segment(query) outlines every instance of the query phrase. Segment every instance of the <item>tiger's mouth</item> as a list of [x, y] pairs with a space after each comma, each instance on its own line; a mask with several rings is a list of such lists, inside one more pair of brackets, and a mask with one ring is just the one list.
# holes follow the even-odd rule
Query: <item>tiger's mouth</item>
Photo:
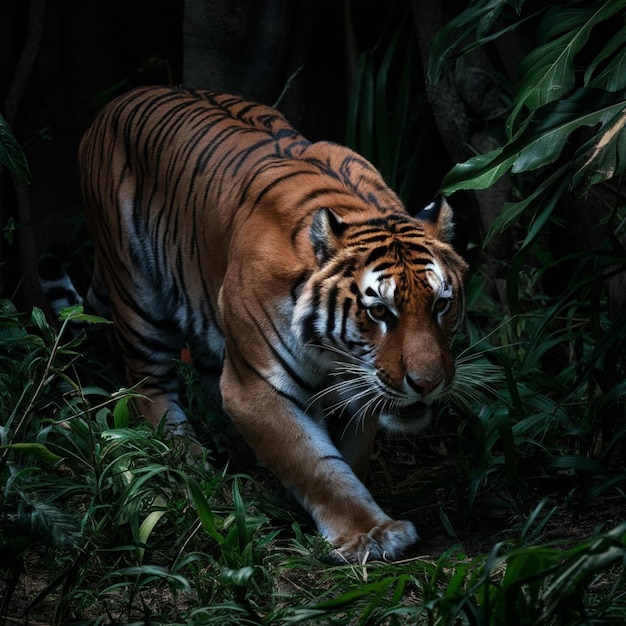
[[430, 406], [423, 402], [419, 401], [412, 404], [404, 406], [394, 413], [394, 417], [400, 420], [404, 420], [409, 421], [422, 418], [426, 416], [430, 410]]
[[432, 418], [431, 406], [423, 402], [419, 401], [395, 410], [392, 414], [381, 414], [380, 425], [384, 428], [391, 432], [404, 433], [417, 433], [429, 424]]

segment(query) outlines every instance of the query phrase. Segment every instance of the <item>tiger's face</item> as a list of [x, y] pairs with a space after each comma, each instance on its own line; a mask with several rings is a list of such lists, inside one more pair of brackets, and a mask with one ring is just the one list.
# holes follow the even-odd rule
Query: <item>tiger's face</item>
[[311, 231], [320, 269], [308, 280], [297, 307], [295, 322], [305, 343], [318, 349], [330, 373], [329, 382], [321, 396], [330, 398], [331, 413], [347, 410], [361, 420], [375, 413], [383, 426], [391, 430], [414, 431], [424, 426], [429, 420], [428, 406], [443, 393], [454, 377], [455, 368], [450, 346], [462, 320], [464, 299], [462, 281], [466, 265], [446, 241], [450, 228], [450, 209], [444, 202], [441, 206], [430, 205], [428, 209], [437, 213], [430, 219], [417, 219], [404, 215], [382, 220], [372, 220], [350, 224], [328, 210], [316, 216]]

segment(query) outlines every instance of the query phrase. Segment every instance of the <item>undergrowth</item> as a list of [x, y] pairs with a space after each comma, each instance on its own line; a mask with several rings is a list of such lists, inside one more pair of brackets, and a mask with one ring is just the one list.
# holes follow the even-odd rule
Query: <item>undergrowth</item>
[[[592, 506], [602, 496], [622, 497], [623, 463], [613, 462], [619, 431], [595, 453], [602, 422], [600, 414], [616, 393], [597, 394], [586, 377], [599, 355], [559, 318], [559, 306], [504, 322], [487, 338], [469, 323], [466, 342], [473, 346], [461, 360], [469, 378], [488, 371], [494, 384], [477, 395], [463, 394], [463, 383], [442, 411], [437, 428], [424, 436], [425, 443], [384, 441], [397, 459], [405, 448], [422, 444], [422, 450], [449, 445], [437, 477], [420, 487], [420, 478], [400, 484], [390, 458], [374, 461], [373, 479], [393, 469], [390, 486], [397, 494], [396, 504], [418, 522], [433, 553], [393, 564], [329, 566], [322, 561], [327, 547], [297, 513], [289, 510], [270, 492], [262, 473], [233, 474], [229, 467], [220, 468], [209, 448], [204, 458], [190, 463], [184, 443], [169, 441], [134, 419], [131, 388], [112, 392], [91, 383], [93, 362], [80, 352], [82, 339], [66, 332], [71, 322], [98, 323], [76, 309], [68, 310], [57, 332], [36, 308], [28, 320], [3, 300], [0, 318], [0, 394], [3, 418], [0, 433], [2, 616], [6, 623], [19, 623], [43, 614], [51, 623], [284, 624], [309, 623], [398, 624], [558, 624], [619, 623], [626, 615], [625, 581], [626, 525], [610, 516], [584, 539], [545, 533], [562, 519], [566, 508], [558, 496], [566, 491], [569, 507]], [[563, 389], [536, 373], [543, 352], [525, 338], [541, 331], [549, 346], [568, 340], [580, 349], [577, 384], [563, 374]], [[462, 542], [500, 508], [507, 512], [498, 539], [468, 553]], [[187, 374], [188, 399], [197, 412], [209, 403], [197, 378]], [[477, 279], [469, 286], [473, 309], [488, 318], [490, 304]], [[447, 535], [447, 548], [436, 554], [427, 535]], [[556, 489], [541, 489], [541, 479], [556, 480]], [[605, 341], [615, 346], [609, 323]], [[590, 412], [579, 408], [584, 393]], [[419, 463], [411, 457], [412, 470], [419, 472]], [[456, 420], [457, 432], [446, 429]], [[497, 385], [513, 376], [514, 383]]]

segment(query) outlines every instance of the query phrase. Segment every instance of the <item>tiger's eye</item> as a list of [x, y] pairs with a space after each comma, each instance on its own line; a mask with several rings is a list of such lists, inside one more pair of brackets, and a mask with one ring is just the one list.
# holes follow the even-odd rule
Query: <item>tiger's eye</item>
[[438, 314], [445, 313], [449, 309], [451, 302], [451, 298], [438, 298], [433, 305], [433, 311]]
[[371, 305], [368, 309], [369, 315], [376, 321], [383, 321], [387, 318], [389, 314], [389, 310], [384, 304], [380, 303], [376, 303]]

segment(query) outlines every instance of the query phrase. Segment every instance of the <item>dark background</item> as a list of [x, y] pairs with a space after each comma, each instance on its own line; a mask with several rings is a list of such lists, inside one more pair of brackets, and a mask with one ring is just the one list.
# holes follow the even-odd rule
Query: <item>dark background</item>
[[[76, 150], [81, 137], [100, 107], [119, 93], [141, 84], [178, 84], [239, 93], [252, 100], [278, 106], [296, 128], [311, 140], [326, 139], [345, 142], [346, 114], [357, 57], [362, 50], [375, 49], [386, 26], [395, 21], [416, 19], [426, 3], [429, 12], [441, 12], [440, 3], [400, 2], [309, 0], [52, 0], [4, 0], [0, 5], [0, 109], [25, 151], [33, 178], [30, 187], [19, 189], [7, 169], [0, 176], [0, 226], [5, 230], [12, 219], [17, 226], [12, 243], [1, 237], [0, 295], [11, 298], [22, 311], [35, 304], [46, 309], [38, 288], [36, 261], [41, 254], [52, 250], [68, 268], [82, 290], [88, 273], [90, 238], [84, 227], [76, 170]], [[452, 161], [433, 127], [411, 202], [416, 210], [431, 200]], [[422, 92], [424, 80], [418, 60], [413, 80]], [[441, 23], [440, 17], [422, 37], [427, 40]]]

